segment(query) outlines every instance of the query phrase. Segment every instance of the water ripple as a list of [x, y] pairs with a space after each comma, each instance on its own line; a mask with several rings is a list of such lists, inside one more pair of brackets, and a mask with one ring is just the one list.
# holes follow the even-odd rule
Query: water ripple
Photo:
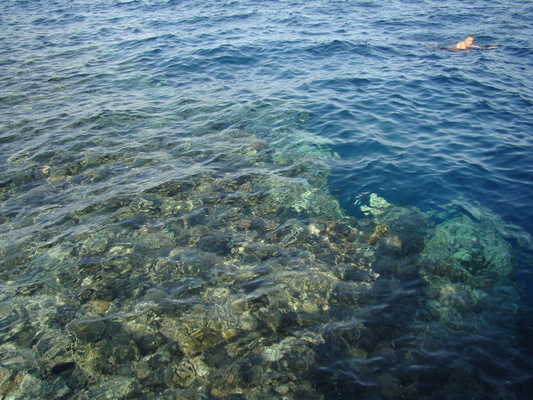
[[[4, 1], [0, 5], [0, 257], [0, 387], [10, 395], [35, 398], [85, 395], [100, 398], [165, 397], [254, 398], [491, 398], [520, 399], [530, 392], [531, 323], [525, 302], [532, 291], [530, 247], [533, 230], [531, 204], [533, 190], [531, 53], [533, 7], [522, 1], [469, 2], [401, 1], [206, 1], [176, 0], [104, 1]], [[499, 45], [495, 51], [444, 51], [441, 47], [458, 41], [467, 33], [475, 33], [477, 43]]]

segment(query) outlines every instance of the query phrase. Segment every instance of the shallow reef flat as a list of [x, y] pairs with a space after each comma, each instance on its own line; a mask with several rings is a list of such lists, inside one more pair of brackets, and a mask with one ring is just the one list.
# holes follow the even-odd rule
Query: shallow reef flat
[[[81, 158], [46, 152], [39, 157], [22, 154], [10, 161], [18, 173], [1, 187], [3, 197], [0, 304], [0, 399], [6, 399], [328, 399], [339, 398], [378, 399], [493, 398], [495, 392], [510, 398], [524, 378], [517, 349], [520, 287], [510, 278], [514, 268], [510, 244], [495, 225], [471, 214], [453, 215], [436, 221], [415, 208], [395, 206], [373, 193], [362, 206], [365, 218], [348, 217], [328, 190], [328, 158], [333, 157], [326, 144], [315, 141], [302, 127], [307, 115], [301, 112], [274, 112], [271, 104], [257, 104], [244, 110], [231, 108], [223, 123], [207, 124], [189, 136], [175, 137], [137, 133], [138, 148], [114, 148], [112, 137], [84, 145]], [[190, 123], [207, 111], [184, 107], [178, 120]], [[36, 199], [48, 199], [47, 205], [35, 206]], [[505, 372], [505, 382], [493, 377]], [[159, 121], [158, 128], [175, 122]]]

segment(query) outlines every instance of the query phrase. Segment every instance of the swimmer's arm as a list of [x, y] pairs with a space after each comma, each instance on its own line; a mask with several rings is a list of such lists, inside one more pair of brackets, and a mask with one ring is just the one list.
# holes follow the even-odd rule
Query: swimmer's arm
[[498, 47], [496, 46], [482, 46], [472, 45], [471, 47], [479, 49], [495, 49]]

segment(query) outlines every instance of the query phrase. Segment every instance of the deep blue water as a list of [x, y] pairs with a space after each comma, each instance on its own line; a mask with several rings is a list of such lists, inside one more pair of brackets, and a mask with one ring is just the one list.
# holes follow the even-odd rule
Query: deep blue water
[[[215, 1], [167, 0], [125, 1], [7, 0], [0, 2], [0, 182], [6, 190], [2, 195], [2, 243], [10, 258], [100, 229], [105, 217], [81, 218], [77, 226], [64, 222], [72, 214], [123, 196], [134, 196], [177, 177], [224, 171], [217, 163], [221, 156], [230, 165], [240, 165], [229, 149], [215, 142], [204, 133], [235, 126], [289, 151], [312, 142], [325, 152], [317, 155], [328, 168], [328, 188], [348, 216], [362, 217], [361, 206], [372, 192], [399, 206], [416, 207], [438, 223], [451, 214], [491, 221], [517, 249], [515, 275], [529, 287], [523, 299], [533, 303], [530, 248], [533, 231], [533, 28], [533, 4], [529, 1], [394, 0], [390, 1]], [[446, 51], [437, 47], [461, 41], [467, 33], [476, 35], [476, 45], [498, 45], [496, 50]], [[258, 118], [255, 109], [274, 108]], [[300, 124], [296, 132], [285, 127], [296, 122]], [[30, 271], [24, 279], [33, 279]]]

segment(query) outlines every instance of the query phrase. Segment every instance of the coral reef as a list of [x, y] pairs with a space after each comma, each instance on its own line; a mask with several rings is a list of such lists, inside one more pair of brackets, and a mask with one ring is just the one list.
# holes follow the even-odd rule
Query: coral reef
[[[45, 207], [23, 214], [7, 203], [2, 221], [3, 230], [17, 233], [9, 243], [3, 235], [0, 298], [0, 399], [48, 398], [61, 399], [306, 399], [357, 398], [363, 399], [444, 398], [450, 391], [465, 390], [478, 397], [506, 390], [490, 380], [490, 376], [503, 368], [513, 369], [511, 357], [519, 291], [509, 277], [513, 269], [509, 244], [496, 229], [463, 215], [437, 224], [412, 207], [397, 207], [373, 193], [362, 209], [368, 216], [358, 219], [345, 215], [327, 189], [328, 166], [323, 160], [331, 156], [321, 144], [308, 142], [299, 127], [306, 114], [276, 116], [280, 121], [266, 139], [260, 129], [231, 123], [215, 125], [170, 147], [162, 142], [135, 158], [128, 154], [90, 155], [56, 165], [49, 163], [34, 169], [33, 181], [21, 182], [17, 177], [1, 191], [7, 200], [36, 189], [62, 197], [68, 208]], [[138, 169], [158, 151], [157, 174]], [[106, 193], [118, 178], [127, 181], [122, 190]], [[271, 115], [259, 106], [244, 115]], [[73, 200], [85, 186], [92, 190], [80, 200]], [[244, 113], [234, 112], [227, 119], [241, 121]], [[173, 174], [175, 163], [188, 166]], [[471, 345], [468, 355], [458, 350]]]

